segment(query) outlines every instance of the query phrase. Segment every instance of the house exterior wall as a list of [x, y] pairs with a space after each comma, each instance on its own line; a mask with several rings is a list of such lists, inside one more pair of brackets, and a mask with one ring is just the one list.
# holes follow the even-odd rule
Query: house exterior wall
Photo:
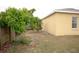
[[55, 35], [56, 33], [56, 26], [55, 15], [53, 15], [43, 20], [42, 21], [42, 30], [52, 34]]
[[[57, 36], [62, 35], [79, 35], [79, 15], [78, 14], [74, 14], [62, 13], [56, 13], [56, 35], [59, 35]], [[77, 28], [72, 28], [72, 17], [75, 16], [77, 17]]]
[[[57, 36], [68, 35], [79, 35], [79, 15], [78, 14], [74, 14], [64, 13], [57, 13], [59, 12], [55, 13], [42, 21], [42, 26], [43, 30], [42, 28], [43, 31], [47, 31], [48, 33], [53, 34]], [[77, 25], [78, 23], [77, 28], [72, 28], [72, 17], [75, 16], [78, 18], [77, 23], [78, 21]]]

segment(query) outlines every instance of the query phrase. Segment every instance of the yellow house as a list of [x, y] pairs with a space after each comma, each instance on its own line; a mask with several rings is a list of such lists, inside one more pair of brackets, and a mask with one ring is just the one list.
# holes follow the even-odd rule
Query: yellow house
[[66, 8], [64, 9], [59, 9], [55, 10], [52, 14], [49, 15], [44, 18], [43, 17], [42, 24], [42, 30], [54, 35], [58, 36], [69, 35], [79, 35], [79, 10], [71, 8]]

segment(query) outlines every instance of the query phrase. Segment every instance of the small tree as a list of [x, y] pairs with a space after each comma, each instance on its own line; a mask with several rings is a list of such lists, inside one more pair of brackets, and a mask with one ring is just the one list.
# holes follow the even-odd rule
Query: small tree
[[41, 20], [40, 22], [39, 18], [33, 16], [33, 14], [35, 10], [36, 9], [27, 10], [26, 8], [20, 9], [13, 8], [9, 8], [5, 11], [0, 13], [0, 27], [5, 27], [5, 26], [9, 28], [9, 38], [11, 41], [11, 30], [17, 33], [21, 33], [25, 31], [26, 28], [28, 28], [27, 25], [31, 25], [29, 26], [34, 30], [39, 30], [41, 26]]
[[[34, 31], [35, 30], [39, 31], [41, 28], [41, 21], [38, 17], [34, 17], [33, 20], [32, 18], [30, 24], [31, 22], [31, 27]], [[38, 20], [39, 20], [39, 21], [38, 22]]]

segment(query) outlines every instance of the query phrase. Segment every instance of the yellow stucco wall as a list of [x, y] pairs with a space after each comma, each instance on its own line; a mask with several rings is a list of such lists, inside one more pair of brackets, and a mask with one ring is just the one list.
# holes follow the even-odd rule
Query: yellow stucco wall
[[[62, 13], [56, 13], [56, 35], [79, 35], [79, 15], [78, 14], [74, 14]], [[74, 16], [78, 17], [77, 23], [77, 25], [78, 23], [77, 28], [72, 28], [72, 17]]]
[[[47, 33], [53, 34], [57, 36], [66, 35], [79, 35], [79, 15], [78, 14], [74, 14], [62, 13], [56, 13], [47, 18], [42, 21], [42, 26], [43, 30], [49, 32]], [[77, 28], [73, 29], [72, 26], [72, 17], [74, 16], [78, 17], [78, 24]]]
[[42, 30], [45, 31], [46, 31], [51, 34], [56, 34], [56, 24], [55, 15], [53, 15], [43, 20], [42, 21]]

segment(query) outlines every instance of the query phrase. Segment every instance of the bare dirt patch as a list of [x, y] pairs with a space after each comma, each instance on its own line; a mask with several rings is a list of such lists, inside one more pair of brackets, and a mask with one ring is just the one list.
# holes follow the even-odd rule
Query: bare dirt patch
[[[22, 46], [22, 45], [15, 47], [18, 48], [14, 51], [17, 52], [22, 52], [27, 53], [32, 52], [36, 53], [34, 52], [38, 53], [42, 53], [40, 52], [45, 53], [53, 53], [51, 52], [55, 53], [59, 52], [58, 53], [66, 52], [64, 53], [69, 53], [73, 52], [71, 53], [77, 52], [78, 54], [79, 50], [79, 36], [54, 36], [49, 34], [45, 32], [39, 31], [41, 32], [28, 31], [24, 33], [21, 35], [28, 37], [29, 37], [33, 40], [32, 41], [31, 45], [27, 47], [26, 45]], [[12, 48], [10, 49], [12, 50]], [[19, 49], [19, 50], [18, 51], [18, 49]], [[10, 53], [10, 50], [9, 51]], [[13, 51], [11, 51], [11, 52], [12, 52]]]

